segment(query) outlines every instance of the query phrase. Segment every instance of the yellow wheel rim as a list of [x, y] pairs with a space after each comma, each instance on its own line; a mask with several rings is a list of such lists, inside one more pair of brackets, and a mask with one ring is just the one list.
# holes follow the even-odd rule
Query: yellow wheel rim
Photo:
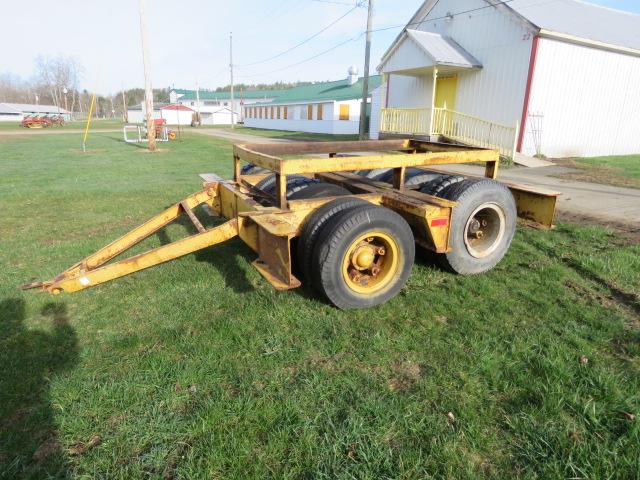
[[383, 290], [392, 282], [398, 271], [400, 254], [397, 242], [389, 235], [380, 231], [370, 231], [354, 240], [347, 250], [342, 262], [342, 272], [345, 283], [353, 291], [360, 294], [374, 294]]

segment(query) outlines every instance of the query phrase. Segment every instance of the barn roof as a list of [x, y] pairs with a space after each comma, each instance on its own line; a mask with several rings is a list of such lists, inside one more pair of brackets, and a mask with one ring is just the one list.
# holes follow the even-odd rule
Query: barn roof
[[[357, 99], [362, 97], [363, 87], [363, 77], [351, 85], [347, 79], [329, 82], [316, 83], [311, 85], [301, 86], [283, 90], [281, 94], [277, 96], [273, 102], [267, 102], [267, 104], [282, 104], [306, 102], [337, 101], [352, 100]], [[373, 91], [381, 85], [383, 79], [378, 75], [372, 75], [369, 80], [369, 92]]]
[[457, 65], [463, 66], [471, 68], [481, 66], [480, 62], [467, 52], [463, 48], [450, 38], [434, 33], [407, 29], [407, 35], [411, 38], [430, 56], [431, 56], [436, 64]]
[[[487, 7], [476, 14], [482, 15], [493, 8], [506, 12], [510, 12], [528, 25], [534, 31], [561, 38], [568, 36], [590, 42], [598, 46], [635, 54], [640, 53], [640, 15], [596, 5], [579, 0], [483, 0]], [[408, 28], [419, 28], [439, 0], [424, 0], [401, 33], [396, 38], [385, 53], [383, 59], [402, 41]], [[451, 11], [454, 15], [459, 11], [459, 7]]]
[[4, 105], [24, 113], [36, 113], [59, 114], [57, 113], [66, 114], [71, 113], [63, 108], [52, 105], [38, 105], [34, 104], [12, 103], [4, 103]]
[[542, 2], [538, 0], [513, 0], [506, 5], [538, 28], [575, 37], [618, 46], [640, 50], [640, 15], [613, 9], [577, 0], [557, 0]]
[[23, 113], [21, 111], [16, 109], [9, 105], [4, 103], [0, 103], [0, 114], [19, 114]]

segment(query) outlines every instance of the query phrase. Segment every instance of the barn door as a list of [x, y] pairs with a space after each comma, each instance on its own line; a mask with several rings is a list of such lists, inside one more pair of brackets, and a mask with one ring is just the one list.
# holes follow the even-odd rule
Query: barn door
[[455, 110], [456, 96], [458, 79], [457, 75], [451, 75], [449, 76], [444, 76], [437, 78], [436, 85], [436, 91], [435, 108], [444, 108], [450, 110]]

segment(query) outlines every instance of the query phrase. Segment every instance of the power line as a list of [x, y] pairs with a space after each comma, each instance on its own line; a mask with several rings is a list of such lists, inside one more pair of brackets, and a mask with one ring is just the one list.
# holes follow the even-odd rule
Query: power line
[[[411, 26], [418, 26], [429, 21], [441, 20], [482, 10], [484, 9], [506, 4], [513, 2], [515, 0], [505, 0], [477, 8], [449, 14], [441, 17], [427, 18], [419, 22], [414, 22], [407, 24], [385, 27], [377, 29], [372, 29], [371, 32], [377, 32], [400, 28], [405, 28]], [[367, 33], [367, 31], [363, 31], [357, 35], [317, 54], [296, 63], [279, 68], [275, 70], [259, 74], [243, 75], [239, 75], [239, 77], [246, 78], [263, 76], [289, 69], [308, 62], [328, 53], [346, 44], [357, 40]]]
[[240, 68], [259, 64], [267, 62], [280, 57], [296, 49], [312, 40], [323, 33], [336, 24], [351, 13], [359, 7], [357, 5], [319, 31], [318, 32], [292, 47], [286, 50], [275, 55], [262, 60], [236, 66]]
[[[337, 5], [349, 6], [353, 5], [353, 1], [352, 3], [343, 2], [332, 0], [310, 0], [319, 3], [323, 3]], [[362, 6], [366, 4], [366, 1], [355, 1], [356, 7], [358, 7]]]
[[372, 30], [372, 32], [376, 32], [385, 31], [398, 28], [405, 28], [411, 26], [419, 26], [427, 22], [446, 19], [465, 14], [470, 13], [489, 8], [495, 7], [499, 5], [504, 5], [512, 2], [515, 0], [502, 0], [504, 1], [497, 2], [493, 4], [489, 4], [484, 6], [459, 12], [449, 14], [441, 17], [427, 18], [419, 22], [415, 22], [401, 25], [395, 25]]
[[263, 76], [278, 72], [301, 65], [315, 59], [332, 51], [346, 44], [351, 42], [356, 41], [362, 37], [365, 32], [362, 32], [357, 35], [342, 42], [330, 48], [303, 60], [283, 67], [275, 70], [258, 74], [244, 75], [237, 75], [243, 78]]

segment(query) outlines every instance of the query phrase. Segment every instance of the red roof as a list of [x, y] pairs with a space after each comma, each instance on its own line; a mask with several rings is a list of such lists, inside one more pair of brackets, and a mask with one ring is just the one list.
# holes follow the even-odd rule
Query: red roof
[[171, 104], [161, 108], [161, 110], [172, 110], [189, 111], [193, 112], [194, 110], [186, 106], [178, 104]]

